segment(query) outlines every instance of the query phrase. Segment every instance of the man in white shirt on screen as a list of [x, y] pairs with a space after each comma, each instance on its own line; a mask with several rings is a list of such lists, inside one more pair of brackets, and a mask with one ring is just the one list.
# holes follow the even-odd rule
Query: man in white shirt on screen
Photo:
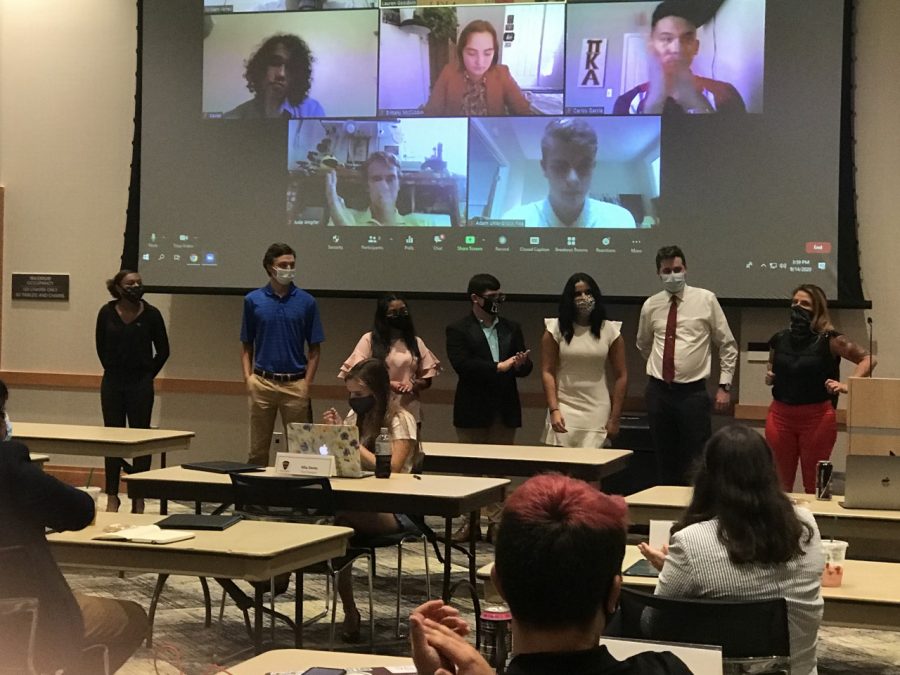
[[503, 219], [524, 221], [524, 227], [631, 228], [636, 227], [633, 215], [621, 206], [588, 197], [596, 164], [598, 141], [595, 131], [584, 120], [563, 118], [550, 121], [541, 140], [541, 167], [548, 182], [548, 195], [545, 199], [512, 208], [503, 215]]
[[665, 289], [645, 300], [641, 310], [636, 344], [639, 351], [647, 360], [648, 381], [645, 400], [657, 461], [660, 483], [666, 485], [688, 485], [692, 466], [711, 434], [710, 402], [705, 383], [711, 372], [711, 342], [718, 347], [720, 366], [719, 384], [715, 398], [715, 409], [726, 412], [731, 404], [730, 391], [738, 353], [737, 345], [720, 305], [712, 291], [685, 285], [686, 263], [684, 254], [678, 246], [665, 246], [656, 255], [657, 271]]

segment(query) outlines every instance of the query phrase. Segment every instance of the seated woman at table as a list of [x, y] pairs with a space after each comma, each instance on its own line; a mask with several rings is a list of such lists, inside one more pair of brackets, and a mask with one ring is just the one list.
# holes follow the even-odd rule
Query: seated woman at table
[[803, 675], [815, 674], [817, 633], [824, 607], [820, 591], [824, 559], [820, 537], [815, 520], [808, 510], [793, 506], [781, 488], [771, 451], [761, 436], [750, 428], [734, 425], [721, 429], [707, 442], [695, 479], [692, 499], [680, 521], [674, 525], [670, 545], [661, 551], [652, 549], [645, 543], [638, 544], [641, 552], [660, 572], [656, 596], [740, 600], [760, 600], [785, 597], [788, 607], [792, 673]]
[[[375, 466], [375, 440], [383, 426], [388, 428], [392, 443], [391, 472], [409, 473], [419, 458], [416, 423], [413, 415], [392, 400], [389, 373], [383, 361], [373, 358], [362, 361], [351, 368], [345, 375], [345, 383], [349, 396], [350, 412], [342, 421], [338, 412], [333, 407], [324, 413], [324, 422], [328, 424], [342, 424], [356, 426], [359, 431], [362, 469], [373, 470]], [[335, 524], [352, 527], [358, 535], [385, 535], [416, 527], [400, 514], [345, 511], [337, 514]], [[348, 567], [339, 575], [338, 588], [344, 610], [343, 639], [348, 642], [358, 642], [360, 638], [360, 614], [353, 599], [352, 572]]]

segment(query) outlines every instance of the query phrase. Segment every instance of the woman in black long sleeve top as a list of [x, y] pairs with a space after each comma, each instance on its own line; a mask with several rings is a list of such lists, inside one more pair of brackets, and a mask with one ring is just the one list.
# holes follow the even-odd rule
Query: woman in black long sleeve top
[[[98, 314], [96, 328], [96, 349], [104, 370], [101, 388], [101, 404], [105, 427], [149, 428], [154, 398], [153, 380], [169, 357], [169, 345], [164, 322], [160, 311], [142, 299], [143, 291], [140, 274], [123, 269], [107, 282], [107, 287], [114, 299], [102, 307]], [[133, 458], [133, 467], [120, 458], [105, 457], [105, 476], [108, 511], [118, 511], [120, 502], [117, 492], [122, 469], [128, 473], [146, 471], [151, 466], [151, 455]], [[143, 513], [143, 500], [135, 500], [132, 504], [132, 512]]]

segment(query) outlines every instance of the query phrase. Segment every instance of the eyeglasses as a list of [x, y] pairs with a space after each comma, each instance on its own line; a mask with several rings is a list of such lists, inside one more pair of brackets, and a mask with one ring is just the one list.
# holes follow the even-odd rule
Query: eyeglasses
[[493, 301], [502, 303], [506, 301], [507, 297], [505, 294], [500, 293], [495, 295], [484, 295], [478, 296], [487, 301]]

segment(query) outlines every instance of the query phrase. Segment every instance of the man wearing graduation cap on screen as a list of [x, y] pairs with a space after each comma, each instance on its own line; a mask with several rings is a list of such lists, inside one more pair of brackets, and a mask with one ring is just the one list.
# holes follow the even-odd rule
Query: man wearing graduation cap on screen
[[745, 104], [735, 87], [729, 83], [695, 75], [691, 69], [692, 63], [700, 48], [697, 32], [698, 27], [710, 20], [721, 4], [721, 0], [664, 0], [655, 9], [652, 16], [647, 59], [649, 80], [621, 95], [616, 101], [613, 112], [617, 115], [640, 114], [654, 115], [673, 112], [693, 114], [746, 112]]

